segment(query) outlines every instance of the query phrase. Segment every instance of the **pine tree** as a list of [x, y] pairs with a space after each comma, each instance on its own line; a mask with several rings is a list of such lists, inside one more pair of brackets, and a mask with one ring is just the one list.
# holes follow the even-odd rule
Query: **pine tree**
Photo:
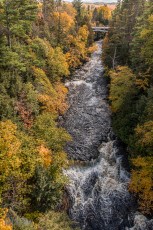
[[53, 0], [42, 0], [42, 5], [43, 3], [42, 10], [44, 18], [44, 20], [47, 20], [50, 14], [54, 11], [55, 7], [55, 1]]
[[77, 25], [80, 26], [82, 21], [82, 4], [83, 4], [81, 0], [74, 0], [72, 3], [74, 8], [75, 8], [77, 13], [76, 18]]
[[2, 0], [0, 3], [0, 13], [1, 11], [0, 18], [0, 24], [2, 32], [2, 35], [6, 36], [7, 44], [11, 49], [12, 45], [12, 41], [13, 37], [14, 36], [19, 39], [27, 37], [26, 36], [26, 35], [30, 30], [31, 22], [35, 20], [37, 9], [37, 1], [35, 0], [13, 0], [15, 1], [9, 0]]

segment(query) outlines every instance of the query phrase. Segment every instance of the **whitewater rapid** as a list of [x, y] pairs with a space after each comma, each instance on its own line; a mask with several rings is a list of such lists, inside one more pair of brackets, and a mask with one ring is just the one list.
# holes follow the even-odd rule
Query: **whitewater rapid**
[[152, 229], [152, 223], [139, 213], [135, 213], [135, 203], [132, 196], [128, 191], [128, 187], [130, 176], [123, 166], [124, 158], [120, 147], [111, 127], [111, 113], [107, 99], [108, 93], [106, 79], [103, 74], [103, 66], [101, 61], [102, 49], [102, 43], [100, 40], [97, 44], [97, 49], [92, 56], [89, 62], [85, 64], [82, 68], [76, 71], [72, 80], [65, 83], [69, 90], [69, 94], [68, 98], [69, 102], [69, 109], [64, 117], [64, 126], [71, 135], [73, 139], [73, 141], [67, 144], [66, 149], [70, 159], [78, 160], [80, 162], [84, 162], [85, 166], [76, 166], [64, 171], [69, 180], [69, 185], [67, 186], [70, 202], [69, 214], [72, 219], [78, 223], [81, 229], [86, 230], [122, 230], [126, 229], [137, 230], [143, 230]]

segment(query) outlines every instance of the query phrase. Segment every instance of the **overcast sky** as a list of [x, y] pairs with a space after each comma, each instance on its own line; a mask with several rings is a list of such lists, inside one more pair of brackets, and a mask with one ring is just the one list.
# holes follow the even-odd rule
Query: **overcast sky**
[[[106, 3], [117, 2], [117, 0], [82, 0], [82, 2], [101, 2]], [[72, 0], [65, 0], [68, 1], [74, 1]]]

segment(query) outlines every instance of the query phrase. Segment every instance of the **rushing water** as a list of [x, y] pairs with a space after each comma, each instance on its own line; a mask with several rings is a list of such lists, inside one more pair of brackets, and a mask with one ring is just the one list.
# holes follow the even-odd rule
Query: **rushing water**
[[111, 115], [107, 99], [107, 83], [105, 78], [103, 75], [103, 67], [101, 61], [101, 51], [102, 43], [97, 41], [97, 50], [92, 56], [89, 62], [84, 65], [80, 70], [76, 71], [73, 80], [66, 83], [66, 85], [69, 89], [69, 103], [70, 107], [64, 118], [64, 125], [73, 138], [73, 141], [67, 145], [66, 149], [70, 158], [73, 159], [86, 162], [86, 166], [75, 166], [65, 171], [65, 174], [68, 176], [70, 183], [67, 189], [70, 199], [70, 207], [69, 214], [72, 219], [79, 223], [81, 229], [88, 230], [122, 230], [126, 229], [137, 230], [145, 230], [153, 229], [153, 222], [148, 220], [139, 213], [135, 213], [134, 209], [135, 205], [133, 199], [128, 191], [129, 175], [122, 165], [123, 157], [112, 130], [111, 123]]

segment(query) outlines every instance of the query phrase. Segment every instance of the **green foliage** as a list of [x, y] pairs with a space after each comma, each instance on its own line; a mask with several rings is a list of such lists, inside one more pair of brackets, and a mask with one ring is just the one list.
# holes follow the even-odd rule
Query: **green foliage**
[[10, 96], [6, 94], [4, 95], [0, 95], [0, 118], [2, 119], [8, 117], [6, 118], [10, 118], [14, 115], [15, 117], [14, 111], [14, 107], [13, 109], [14, 104], [14, 100], [9, 97]]
[[33, 64], [36, 66], [45, 70], [49, 79], [53, 82], [54, 82], [61, 79], [64, 76], [68, 76], [69, 74], [69, 67], [65, 56], [62, 51], [60, 47], [57, 47], [54, 49], [51, 47], [48, 41], [38, 38], [36, 39], [35, 39], [31, 45], [32, 48], [35, 53], [34, 57], [33, 58]]
[[[147, 7], [147, 16], [146, 14], [145, 16], [146, 12], [142, 15], [144, 16], [139, 18], [134, 31], [134, 38], [131, 44], [131, 49], [132, 67], [136, 69], [135, 70], [137, 73], [138, 77], [137, 77], [139, 82], [142, 84], [139, 86], [145, 90], [149, 87], [152, 82], [152, 78], [151, 77], [153, 73], [153, 67], [152, 69], [153, 64], [152, 59], [153, 61], [153, 51], [152, 53], [153, 45], [153, 25], [152, 27], [153, 21], [153, 14], [150, 15]], [[138, 52], [140, 53], [139, 58], [138, 58], [137, 54]], [[134, 67], [136, 66], [137, 68]]]
[[53, 117], [51, 117], [50, 113], [44, 113], [40, 115], [38, 115], [33, 127], [35, 134], [36, 137], [40, 139], [45, 141], [48, 147], [54, 151], [62, 151], [63, 148], [66, 142], [70, 140], [70, 137], [63, 128], [57, 128], [57, 125]]
[[[152, 1], [146, 1], [140, 0], [136, 2], [129, 0], [119, 1], [119, 2], [113, 16], [111, 25], [111, 29], [104, 42], [104, 55], [103, 59], [107, 68], [112, 68], [116, 70], [110, 71], [110, 99], [113, 112], [113, 126], [116, 132], [123, 142], [127, 144], [132, 167], [132, 176], [129, 188], [132, 193], [138, 198], [139, 208], [143, 213], [151, 214], [153, 209], [152, 202], [152, 171], [153, 129], [153, 91], [152, 84], [153, 80], [152, 76], [153, 72], [152, 65], [153, 67], [153, 25], [153, 5]], [[117, 67], [117, 64], [124, 65], [122, 64], [130, 66]]]
[[77, 14], [76, 15], [76, 21], [79, 27], [81, 25], [82, 21], [82, 7], [83, 9], [82, 4], [83, 4], [81, 0], [74, 0], [73, 2], [73, 6], [76, 10]]
[[123, 105], [128, 98], [129, 97], [135, 93], [135, 83], [136, 77], [128, 67], [116, 67], [118, 68], [114, 71], [111, 71], [110, 74], [111, 81], [110, 88], [110, 94], [109, 99], [110, 99], [113, 112], [117, 112], [119, 110], [123, 107]]
[[113, 13], [112, 20], [110, 24], [111, 29], [108, 35], [109, 39], [109, 46], [106, 51], [107, 53], [105, 60], [109, 68], [113, 68], [112, 60], [114, 59], [116, 67], [118, 65], [126, 65], [130, 63], [129, 52], [129, 47], [132, 40], [132, 35], [133, 29], [136, 23], [136, 18], [143, 13], [144, 7], [144, 0], [132, 1], [134, 0], [124, 0], [122, 1], [118, 1], [117, 7], [116, 8]]
[[22, 91], [24, 91], [26, 96], [26, 100], [27, 110], [30, 110], [32, 114], [33, 114], [37, 115], [39, 112], [38, 97], [37, 91], [35, 89], [33, 85], [29, 82], [25, 84], [24, 85]]
[[39, 225], [42, 230], [51, 230], [49, 229], [56, 230], [60, 230], [58, 229], [66, 230], [70, 230], [75, 229], [75, 230], [79, 229], [72, 225], [72, 222], [71, 222], [66, 214], [62, 212], [61, 213], [59, 212], [55, 212], [51, 211], [53, 212], [49, 212], [39, 218]]
[[138, 91], [135, 86], [136, 77], [132, 72], [127, 66], [121, 67], [121, 66], [116, 68], [116, 70], [112, 71], [109, 72], [111, 82], [110, 83], [110, 90], [109, 97], [111, 104], [111, 108], [114, 114], [113, 115], [113, 123], [114, 129], [122, 141], [123, 141], [128, 144], [129, 140], [130, 139], [126, 138], [133, 134], [133, 130], [136, 124], [137, 118], [138, 116], [135, 110], [136, 105], [133, 101], [134, 99], [137, 95]]
[[37, 230], [36, 225], [35, 227], [34, 223], [23, 217], [18, 216], [11, 208], [9, 211], [9, 217], [11, 221], [13, 224], [13, 230]]
[[44, 93], [48, 95], [54, 96], [55, 94], [55, 90], [52, 85], [50, 81], [47, 77], [46, 74], [42, 69], [38, 68], [33, 68], [33, 73], [35, 77], [34, 84], [38, 93], [42, 94]]
[[68, 64], [66, 60], [66, 56], [64, 55], [63, 54], [61, 48], [58, 47], [54, 50], [53, 57], [49, 57], [48, 63], [49, 67], [48, 69], [49, 79], [50, 77], [51, 81], [55, 81], [60, 80], [60, 78], [64, 76], [68, 76], [69, 75]]
[[138, 125], [136, 129], [135, 129], [137, 140], [136, 145], [138, 149], [139, 147], [139, 152], [143, 154], [144, 155], [152, 156], [153, 154], [152, 150], [153, 148], [153, 121], [150, 121], [146, 122], [142, 125]]
[[62, 155], [61, 154], [57, 154], [54, 158], [53, 162], [50, 167], [45, 168], [41, 167], [42, 166], [37, 167], [34, 178], [34, 186], [32, 192], [32, 199], [33, 209], [42, 212], [46, 212], [44, 211], [54, 209], [62, 202], [61, 198], [64, 190], [64, 186], [66, 182], [66, 178], [63, 176], [62, 171], [62, 166], [59, 166], [56, 162], [56, 157], [58, 158], [59, 156], [59, 160], [64, 161], [66, 161], [66, 155], [64, 155], [64, 160]]
[[13, 40], [13, 36], [16, 36], [19, 40], [21, 39], [25, 39], [27, 38], [27, 34], [31, 28], [31, 22], [34, 21], [36, 15], [37, 9], [37, 4], [35, 0], [25, 0], [21, 1], [15, 0], [14, 1], [8, 0], [4, 0], [0, 2], [0, 13], [1, 11], [0, 17], [1, 25], [7, 40], [7, 45], [10, 47], [12, 47]]
[[[61, 82], [65, 77], [70, 76], [70, 70], [79, 66], [87, 57], [91, 49], [89, 47], [92, 43], [90, 19], [88, 11], [81, 9], [81, 22], [75, 21], [77, 12], [72, 4], [66, 3], [61, 4], [61, 1], [47, 0], [40, 1], [32, 0], [1, 0], [0, 5], [0, 111], [0, 202], [3, 207], [12, 208], [9, 213], [12, 226], [5, 224], [6, 214], [0, 220], [0, 228], [10, 230], [35, 230], [40, 227], [35, 224], [20, 216], [24, 216], [28, 213], [55, 209], [61, 203], [66, 179], [63, 175], [63, 168], [67, 167], [68, 163], [67, 156], [63, 150], [66, 142], [71, 140], [70, 136], [63, 128], [59, 127], [56, 121], [58, 116], [64, 114], [68, 107], [66, 102], [66, 98], [68, 91]], [[55, 227], [58, 223], [60, 228], [65, 223], [69, 229], [68, 219], [62, 219], [57, 217], [57, 223], [55, 219]]]

